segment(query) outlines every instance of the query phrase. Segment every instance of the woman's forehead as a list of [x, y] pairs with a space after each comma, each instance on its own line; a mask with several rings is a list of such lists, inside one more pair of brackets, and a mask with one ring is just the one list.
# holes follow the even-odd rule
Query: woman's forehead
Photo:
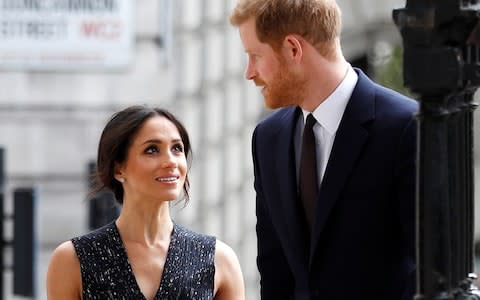
[[139, 130], [134, 138], [134, 143], [143, 140], [154, 139], [166, 142], [166, 141], [181, 140], [181, 137], [178, 129], [174, 123], [168, 119], [162, 116], [153, 116], [145, 121]]

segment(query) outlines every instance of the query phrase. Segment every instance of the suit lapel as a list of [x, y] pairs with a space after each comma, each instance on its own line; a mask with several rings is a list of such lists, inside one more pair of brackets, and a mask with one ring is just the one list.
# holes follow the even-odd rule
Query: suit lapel
[[364, 145], [367, 140], [369, 134], [364, 125], [368, 121], [374, 119], [374, 93], [373, 84], [364, 74], [357, 70], [359, 76], [357, 84], [348, 103], [337, 132], [320, 190], [318, 204], [316, 210], [316, 219], [312, 231], [312, 235], [310, 249], [310, 265], [314, 256], [318, 241], [322, 231], [336, 201], [345, 185], [347, 180]]

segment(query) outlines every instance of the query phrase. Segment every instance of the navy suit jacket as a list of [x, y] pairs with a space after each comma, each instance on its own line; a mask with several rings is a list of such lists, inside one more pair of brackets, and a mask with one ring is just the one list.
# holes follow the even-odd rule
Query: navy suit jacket
[[347, 105], [336, 135], [319, 193], [314, 224], [309, 238], [298, 194], [294, 153], [294, 129], [301, 110], [297, 107], [288, 107], [277, 110], [257, 125], [253, 135], [252, 146], [255, 177], [258, 252], [257, 261], [260, 277], [262, 299], [279, 300], [283, 299], [362, 300], [411, 300], [415, 289], [415, 190], [416, 122], [415, 113], [418, 109], [417, 102], [393, 91], [377, 85], [358, 69], [354, 69], [359, 75], [357, 84]]

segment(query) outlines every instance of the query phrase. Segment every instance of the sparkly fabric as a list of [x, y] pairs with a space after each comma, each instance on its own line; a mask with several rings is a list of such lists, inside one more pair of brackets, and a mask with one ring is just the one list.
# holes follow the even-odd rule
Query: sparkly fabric
[[[86, 235], [72, 239], [73, 244], [80, 262], [83, 290], [83, 300], [94, 299], [146, 300], [135, 279], [127, 254], [116, 225], [113, 222], [103, 227]], [[160, 285], [154, 300], [173, 300], [208, 300], [213, 298], [215, 266], [214, 268], [215, 237], [195, 233], [179, 225], [174, 224]]]

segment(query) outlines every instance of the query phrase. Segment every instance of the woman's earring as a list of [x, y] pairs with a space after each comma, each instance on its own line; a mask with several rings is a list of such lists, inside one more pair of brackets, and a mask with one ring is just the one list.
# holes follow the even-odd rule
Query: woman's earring
[[121, 177], [117, 179], [119, 182], [124, 183], [125, 181], [126, 180], [122, 177]]

